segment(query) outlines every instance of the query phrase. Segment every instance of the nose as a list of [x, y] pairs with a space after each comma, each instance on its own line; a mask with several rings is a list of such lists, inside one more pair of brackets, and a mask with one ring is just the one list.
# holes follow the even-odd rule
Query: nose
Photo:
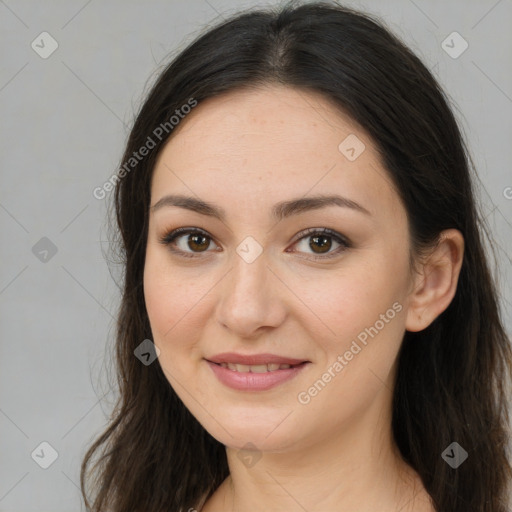
[[285, 319], [287, 310], [286, 306], [285, 295], [290, 293], [285, 285], [270, 266], [265, 251], [256, 260], [249, 263], [237, 255], [233, 259], [233, 265], [223, 280], [222, 285], [217, 288], [218, 300], [215, 314], [218, 322], [235, 336], [242, 338], [253, 338], [263, 331], [278, 327]]

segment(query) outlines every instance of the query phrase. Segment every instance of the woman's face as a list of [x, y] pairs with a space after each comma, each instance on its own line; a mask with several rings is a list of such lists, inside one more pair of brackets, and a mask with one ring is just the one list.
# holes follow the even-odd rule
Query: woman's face
[[[181, 122], [159, 156], [151, 184], [151, 207], [144, 276], [144, 293], [155, 345], [160, 349], [159, 362], [170, 384], [189, 410], [212, 436], [229, 447], [244, 448], [249, 442], [260, 450], [285, 451], [336, 436], [351, 428], [370, 428], [383, 418], [389, 423], [394, 365], [404, 332], [410, 288], [408, 227], [406, 213], [368, 135], [319, 95], [280, 86], [234, 92], [202, 102]], [[235, 353], [234, 363], [243, 356], [265, 354], [257, 363], [272, 362], [268, 354], [307, 362], [292, 368], [259, 365], [226, 368], [208, 361], [223, 353]], [[170, 195], [208, 203], [209, 208], [192, 209], [193, 202], [171, 205]], [[193, 233], [180, 233], [167, 246], [161, 240], [178, 228], [189, 228]], [[322, 196], [345, 198], [320, 204], [316, 198]]]

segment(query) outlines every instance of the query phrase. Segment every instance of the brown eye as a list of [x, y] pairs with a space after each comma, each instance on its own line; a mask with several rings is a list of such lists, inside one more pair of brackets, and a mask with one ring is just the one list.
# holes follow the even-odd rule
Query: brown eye
[[198, 250], [202, 252], [208, 248], [209, 244], [207, 237], [201, 234], [188, 234], [188, 247], [193, 250]]
[[[338, 233], [327, 228], [309, 228], [298, 235], [302, 237], [293, 245], [299, 245], [309, 239], [307, 246], [300, 251], [301, 253], [310, 251], [310, 255], [309, 259], [327, 259], [338, 255], [351, 247], [351, 243], [344, 237]], [[169, 247], [172, 252], [184, 257], [199, 257], [201, 253], [207, 253], [213, 239], [205, 232], [197, 228], [179, 228], [163, 236], [159, 241], [163, 244]], [[332, 251], [333, 245], [333, 240], [336, 245]]]
[[[304, 244], [309, 238], [309, 244], [303, 246], [303, 250], [298, 252], [308, 252], [307, 249], [311, 250], [313, 254], [312, 259], [325, 259], [339, 255], [342, 252], [351, 247], [351, 243], [344, 237], [338, 233], [327, 228], [309, 228], [309, 229], [299, 234], [300, 238], [294, 245]], [[330, 250], [333, 246], [333, 242], [339, 246], [335, 247], [333, 251]]]
[[211, 237], [201, 230], [197, 228], [179, 228], [163, 236], [159, 241], [164, 245], [168, 246], [171, 251], [187, 257], [195, 257], [195, 253], [207, 252], [211, 242]]
[[323, 235], [321, 236], [310, 237], [310, 242], [309, 244], [310, 248], [314, 250], [316, 247], [320, 249], [319, 253], [325, 253], [329, 251], [332, 245], [332, 239], [328, 236]]

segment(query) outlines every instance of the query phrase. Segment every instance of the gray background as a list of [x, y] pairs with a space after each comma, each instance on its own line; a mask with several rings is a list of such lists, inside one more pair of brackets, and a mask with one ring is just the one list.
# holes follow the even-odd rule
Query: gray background
[[[203, 28], [243, 7], [269, 4], [223, 0], [139, 1], [0, 1], [0, 107], [1, 111], [0, 256], [0, 511], [82, 511], [78, 485], [80, 463], [87, 445], [103, 428], [114, 397], [104, 376], [118, 295], [104, 256], [108, 249], [105, 224], [107, 199], [97, 201], [91, 193], [116, 170], [133, 115], [159, 69]], [[510, 118], [512, 111], [512, 57], [512, 0], [461, 1], [389, 0], [344, 3], [378, 15], [413, 48], [440, 80], [452, 99], [478, 169], [484, 211], [498, 245], [502, 302], [508, 331], [512, 332], [512, 187], [512, 132]], [[44, 60], [30, 45], [45, 30], [58, 42], [58, 49]], [[442, 42], [456, 30], [470, 45], [457, 59], [444, 51]], [[34, 461], [49, 461], [50, 451], [34, 450], [45, 440], [58, 452], [58, 459], [46, 470]], [[454, 51], [461, 49], [461, 41], [447, 39]], [[48, 245], [47, 237], [58, 251], [42, 253]], [[50, 48], [49, 39], [45, 39], [45, 52]]]

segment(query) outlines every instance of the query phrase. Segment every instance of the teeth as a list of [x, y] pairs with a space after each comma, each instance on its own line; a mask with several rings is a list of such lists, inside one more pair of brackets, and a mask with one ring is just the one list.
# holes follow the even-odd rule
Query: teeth
[[[266, 373], [268, 370], [267, 365], [265, 364], [261, 365], [256, 365], [246, 366], [247, 370], [253, 373]], [[241, 365], [237, 365], [237, 369], [239, 372], [238, 367]]]
[[258, 365], [248, 365], [228, 363], [223, 362], [219, 364], [224, 368], [228, 368], [231, 370], [244, 373], [250, 372], [253, 373], [264, 373], [268, 371], [275, 371], [279, 369], [288, 369], [292, 366], [288, 364], [281, 364], [273, 363]]

